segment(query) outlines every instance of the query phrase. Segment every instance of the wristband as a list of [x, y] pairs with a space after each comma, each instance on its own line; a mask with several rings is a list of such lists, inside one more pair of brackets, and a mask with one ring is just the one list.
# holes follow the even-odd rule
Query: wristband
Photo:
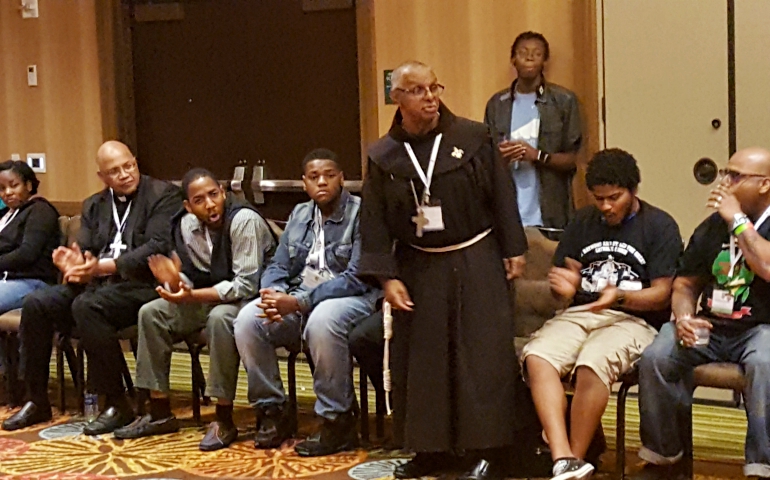
[[750, 222], [746, 222], [748, 223], [743, 223], [737, 226], [733, 231], [733, 235], [737, 237], [741, 235], [742, 233], [750, 228], [753, 228], [753, 224]]
[[733, 231], [739, 226], [750, 222], [749, 218], [746, 214], [742, 213], [738, 213], [734, 215], [733, 220], [730, 225], [730, 230]]
[[550, 154], [547, 153], [542, 151], [543, 150], [538, 150], [538, 154], [537, 159], [540, 163], [546, 164], [549, 162], [550, 158]]

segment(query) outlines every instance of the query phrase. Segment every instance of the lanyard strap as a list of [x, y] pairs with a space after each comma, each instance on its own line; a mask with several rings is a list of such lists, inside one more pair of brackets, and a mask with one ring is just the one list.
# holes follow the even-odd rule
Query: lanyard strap
[[320, 244], [317, 251], [318, 257], [318, 272], [325, 270], [325, 238], [323, 221], [323, 217], [317, 205], [315, 208], [315, 215], [314, 228], [315, 232], [314, 247]]
[[[731, 234], [730, 237], [730, 269], [728, 273], [728, 278], [732, 276], [734, 272], [734, 268], [740, 260], [743, 254], [737, 244], [735, 236]], [[770, 207], [767, 208], [759, 218], [754, 225], [754, 229], [757, 231], [767, 218], [770, 217]]]
[[[209, 251], [210, 256], [213, 256], [213, 243], [210, 234], [208, 226], [204, 226], [206, 241]], [[212, 261], [213, 263], [213, 258]]]
[[113, 216], [114, 222], [117, 228], [117, 232], [114, 240], [121, 241], [122, 239], [122, 235], [126, 225], [133, 201], [130, 201], [124, 214], [122, 219], [120, 219], [118, 214], [115, 200], [114, 193], [111, 189], [112, 199], [112, 206]]
[[441, 133], [436, 136], [431, 153], [427, 174], [423, 170], [411, 146], [408, 142], [404, 143], [405, 148], [417, 172], [425, 187], [422, 204], [426, 204], [430, 197], [430, 187], [439, 148], [443, 134]]
[[19, 209], [12, 210], [14, 211], [9, 210], [4, 217], [0, 221], [0, 232], [2, 232], [12, 221], [18, 213]]

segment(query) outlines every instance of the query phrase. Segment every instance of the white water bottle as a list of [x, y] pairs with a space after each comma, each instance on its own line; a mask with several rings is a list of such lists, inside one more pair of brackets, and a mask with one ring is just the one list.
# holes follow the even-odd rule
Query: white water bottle
[[99, 415], [98, 395], [96, 394], [86, 392], [84, 398], [84, 414], [87, 422], [90, 423], [94, 421]]

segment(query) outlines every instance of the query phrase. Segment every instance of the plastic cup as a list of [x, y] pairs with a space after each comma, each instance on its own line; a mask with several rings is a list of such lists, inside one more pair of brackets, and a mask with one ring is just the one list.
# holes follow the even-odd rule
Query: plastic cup
[[705, 346], [709, 344], [710, 336], [710, 329], [702, 327], [695, 329], [696, 338], [695, 347], [701, 346]]

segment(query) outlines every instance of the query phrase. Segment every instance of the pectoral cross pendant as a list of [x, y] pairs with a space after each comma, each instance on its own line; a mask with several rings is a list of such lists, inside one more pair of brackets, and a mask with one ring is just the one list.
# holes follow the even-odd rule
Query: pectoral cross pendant
[[122, 239], [115, 239], [111, 245], [110, 243], [111, 254], [113, 259], [118, 259], [121, 254], [123, 250], [127, 250], [128, 247], [122, 241]]
[[416, 235], [419, 239], [423, 236], [423, 229], [429, 222], [425, 216], [422, 208], [418, 207], [417, 210], [417, 215], [411, 218], [412, 222], [416, 224]]

